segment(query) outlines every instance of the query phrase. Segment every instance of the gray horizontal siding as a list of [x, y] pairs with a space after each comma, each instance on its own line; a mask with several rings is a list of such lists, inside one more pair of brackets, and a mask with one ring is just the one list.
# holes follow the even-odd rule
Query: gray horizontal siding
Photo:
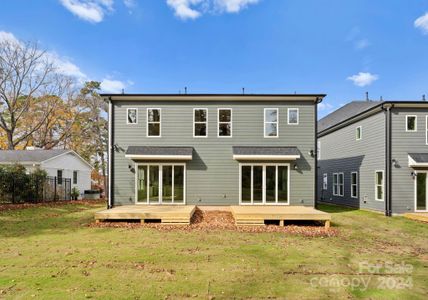
[[[428, 145], [426, 145], [426, 117], [428, 114], [428, 110], [421, 108], [406, 109], [402, 108], [394, 108], [392, 111], [392, 159], [397, 160], [397, 166], [392, 168], [392, 209], [394, 213], [401, 213], [413, 211], [415, 206], [415, 181], [410, 174], [414, 170], [408, 166], [408, 153], [428, 153]], [[406, 132], [406, 115], [417, 115], [417, 132]]]
[[[362, 208], [384, 211], [385, 202], [375, 200], [375, 170], [385, 170], [385, 161], [384, 157], [385, 149], [385, 116], [383, 112], [369, 117], [340, 129], [320, 138], [321, 152], [319, 163], [318, 180], [318, 198], [323, 197], [323, 201]], [[344, 188], [344, 196], [333, 196], [333, 173], [343, 172], [345, 177]], [[350, 186], [351, 182], [351, 172], [357, 171], [359, 178], [359, 188], [358, 199], [351, 198]], [[322, 191], [322, 177], [324, 173], [328, 173], [328, 190]], [[362, 125], [362, 139], [357, 142], [355, 138], [356, 128]]]
[[[249, 103], [235, 102], [217, 102], [213, 101], [208, 103], [170, 102], [114, 102], [114, 141], [123, 150], [115, 153], [114, 164], [114, 204], [131, 204], [135, 202], [134, 174], [130, 170], [128, 165], [133, 166], [133, 162], [125, 157], [123, 152], [129, 145], [140, 146], [190, 146], [194, 148], [194, 159], [187, 163], [187, 204], [219, 205], [239, 204], [239, 162], [232, 160], [232, 146], [297, 146], [303, 157], [298, 162], [299, 170], [291, 170], [291, 204], [299, 204], [314, 205], [314, 160], [308, 153], [314, 149], [314, 104], [299, 102], [253, 102]], [[162, 108], [162, 138], [146, 138], [146, 108]], [[233, 138], [217, 138], [217, 108], [233, 108]], [[263, 120], [264, 108], [279, 108], [279, 132], [280, 138], [263, 138]], [[193, 108], [208, 108], [208, 138], [193, 138]], [[300, 122], [297, 126], [287, 124], [287, 108], [300, 108]], [[126, 108], [138, 108], [138, 125], [126, 125]]]

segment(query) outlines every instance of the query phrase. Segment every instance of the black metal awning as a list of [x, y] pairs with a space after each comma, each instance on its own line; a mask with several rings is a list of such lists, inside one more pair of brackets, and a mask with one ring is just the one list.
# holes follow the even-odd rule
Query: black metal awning
[[191, 147], [179, 147], [157, 146], [129, 146], [125, 154], [125, 157], [135, 160], [192, 160], [193, 148]]
[[301, 157], [299, 150], [295, 147], [287, 146], [289, 147], [271, 147], [249, 146], [233, 146], [233, 158], [236, 160], [295, 160]]

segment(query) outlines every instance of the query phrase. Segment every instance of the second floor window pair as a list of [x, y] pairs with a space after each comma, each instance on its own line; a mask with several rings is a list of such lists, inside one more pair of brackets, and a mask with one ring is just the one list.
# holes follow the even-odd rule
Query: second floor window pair
[[[208, 137], [208, 108], [195, 108], [193, 111], [193, 137]], [[278, 108], [264, 108], [264, 137], [279, 137], [279, 121]], [[232, 137], [232, 108], [219, 108], [217, 115], [217, 137]], [[161, 108], [147, 108], [147, 137], [161, 137]], [[298, 125], [299, 121], [299, 110], [296, 108], [288, 108], [288, 125]], [[138, 124], [138, 108], [127, 108], [127, 124]]]

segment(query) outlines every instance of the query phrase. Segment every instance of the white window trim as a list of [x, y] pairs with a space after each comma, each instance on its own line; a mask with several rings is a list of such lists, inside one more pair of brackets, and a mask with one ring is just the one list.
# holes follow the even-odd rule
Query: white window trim
[[[253, 163], [255, 164], [249, 163], [239, 163], [239, 173], [238, 177], [239, 183], [239, 205], [248, 206], [286, 206], [290, 205], [291, 194], [290, 187], [291, 180], [290, 175], [290, 171], [291, 165], [288, 163]], [[266, 166], [275, 166], [276, 168], [275, 174], [276, 178], [276, 192], [275, 190], [276, 198], [276, 202], [270, 202], [266, 203]], [[287, 178], [288, 180], [287, 184], [288, 198], [286, 203], [278, 203], [278, 166], [288, 166], [288, 171]], [[262, 166], [262, 203], [253, 203], [253, 166]], [[251, 202], [242, 202], [242, 166], [251, 166]]]
[[[151, 138], [161, 138], [162, 136], [162, 112], [161, 108], [147, 108], [146, 113], [146, 137]], [[149, 122], [149, 110], [159, 110], [159, 114], [160, 118], [159, 117], [159, 122]], [[149, 123], [155, 124], [159, 123], [159, 134], [158, 136], [150, 135], [149, 134]]]
[[[263, 123], [263, 134], [264, 138], [279, 138], [279, 109], [277, 108], [264, 108], [263, 117], [264, 122]], [[266, 132], [265, 127], [267, 123], [270, 124], [277, 124], [277, 135], [275, 136], [266, 136]], [[266, 110], [276, 110], [277, 114], [277, 121], [275, 122], [267, 122], [266, 119]]]
[[[342, 197], [344, 196], [344, 180], [345, 182], [344, 174], [343, 172], [339, 172], [337, 173], [333, 173], [333, 178], [332, 191], [334, 196], [338, 196]], [[337, 177], [337, 181], [336, 186], [338, 187], [337, 190], [338, 193], [335, 193], [334, 190], [335, 182], [334, 184], [334, 180], [335, 174]], [[339, 179], [339, 175], [342, 175], [343, 181], [343, 183], [341, 184], [340, 185]], [[338, 188], [342, 185], [342, 194], [340, 194], [340, 188]]]
[[[363, 126], [358, 126], [357, 128], [356, 126], [355, 137], [357, 141], [358, 141], [362, 139], [363, 132], [362, 127]], [[360, 136], [358, 139], [358, 128], [360, 131]]]
[[[417, 180], [414, 180], [414, 208], [415, 212], [428, 212], [428, 205], [426, 210], [418, 210], [417, 207]], [[418, 171], [417, 174], [423, 173], [427, 174], [427, 178], [426, 187], [428, 187], [428, 171]], [[425, 201], [427, 201], [426, 199]]]
[[[193, 134], [193, 138], [207, 138], [208, 136], [208, 108], [193, 108], [193, 124], [192, 128]], [[206, 112], [206, 121], [204, 122], [198, 122], [196, 123], [201, 124], [205, 123], [206, 125], [206, 135], [204, 136], [196, 136], [195, 133], [195, 124], [196, 126], [195, 117], [195, 111], [197, 110], [205, 110]]]
[[[375, 170], [375, 200], [378, 201], [384, 201], [385, 189], [384, 190], [385, 183], [384, 170]], [[382, 173], [382, 194], [383, 198], [382, 199], [378, 199], [377, 196], [377, 188], [379, 185], [377, 183], [377, 172]]]
[[[218, 108], [217, 111], [217, 137], [222, 138], [231, 138], [233, 135], [233, 113], [232, 108]], [[230, 112], [230, 122], [220, 122], [220, 110], [229, 110]], [[220, 133], [220, 124], [227, 124], [230, 123], [230, 135], [228, 136], [221, 136]]]
[[[186, 163], [134, 163], [135, 173], [135, 196], [134, 203], [138, 205], [177, 205], [179, 206], [186, 205], [186, 186], [187, 182], [186, 175]], [[169, 202], [164, 204], [162, 201], [163, 175], [163, 166], [184, 166], [183, 173], [184, 171], [183, 178], [183, 202], [179, 203]], [[138, 166], [159, 166], [159, 202], [155, 203], [151, 203], [147, 194], [147, 202], [138, 202]], [[149, 168], [147, 168], [147, 193], [149, 193]], [[172, 180], [173, 185], [174, 183], [174, 169], [173, 167]]]
[[[406, 132], [417, 132], [417, 115], [406, 115], [406, 119], [405, 117], [406, 121], [405, 126]], [[408, 118], [411, 117], [415, 117], [415, 129], [413, 130], [408, 130], [408, 126], [407, 128], [408, 122]]]
[[[289, 125], [296, 126], [294, 125], [299, 125], [300, 115], [299, 108], [288, 108], [287, 111], [287, 124]], [[296, 110], [297, 112], [297, 123], [290, 123], [290, 110]]]
[[[351, 198], [358, 198], [359, 190], [358, 192], [359, 188], [359, 183], [358, 172], [354, 171], [355, 172], [351, 172], [350, 185], [351, 189], [350, 194], [351, 194]], [[356, 174], [356, 182], [354, 185], [352, 182], [352, 178], [353, 174]], [[356, 186], [356, 195], [353, 195], [353, 186]]]
[[323, 175], [323, 190], [328, 190], [328, 175], [329, 174], [325, 173]]
[[428, 145], [428, 115], [426, 115], [426, 119], [425, 117], [426, 121], [425, 127], [426, 141], [426, 145]]
[[[137, 125], [138, 123], [138, 108], [127, 108], [126, 113], [126, 119], [127, 125]], [[129, 110], [136, 110], [136, 123], [130, 123], [129, 120], [128, 116], [129, 114]]]

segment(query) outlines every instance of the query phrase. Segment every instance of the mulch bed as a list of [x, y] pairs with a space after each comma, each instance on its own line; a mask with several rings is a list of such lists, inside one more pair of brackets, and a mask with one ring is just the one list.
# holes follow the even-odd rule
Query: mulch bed
[[156, 223], [139, 223], [117, 222], [108, 222], [92, 223], [88, 225], [89, 227], [104, 228], [127, 228], [131, 229], [142, 228], [149, 228], [161, 231], [199, 231], [206, 232], [218, 230], [224, 230], [251, 233], [258, 233], [275, 232], [299, 235], [310, 237], [326, 237], [337, 236], [339, 233], [338, 229], [334, 228], [325, 229], [324, 226], [304, 226], [292, 225], [280, 226], [276, 225], [254, 226], [236, 226], [232, 213], [227, 211], [203, 211], [197, 208], [191, 220], [191, 225], [171, 225]]
[[70, 204], [83, 205], [93, 206], [105, 203], [106, 200], [102, 199], [100, 200], [72, 200], [54, 201], [35, 203], [10, 204], [0, 204], [0, 211], [7, 211], [24, 209], [38, 207], [54, 207], [66, 205]]

